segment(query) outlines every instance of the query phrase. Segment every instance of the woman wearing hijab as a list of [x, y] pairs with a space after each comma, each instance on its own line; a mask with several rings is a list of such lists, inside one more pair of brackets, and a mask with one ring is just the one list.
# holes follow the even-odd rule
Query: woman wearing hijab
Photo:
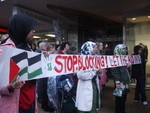
[[[94, 69], [89, 71], [85, 71], [81, 70], [77, 72], [78, 82], [77, 86], [76, 101], [76, 106], [79, 111], [79, 113], [96, 113], [96, 110], [99, 108], [100, 104], [100, 100], [99, 96], [100, 92], [99, 87], [99, 80], [98, 76], [100, 71], [101, 73], [101, 69], [100, 68], [98, 69]], [[95, 55], [97, 53], [98, 49], [96, 43], [89, 41], [85, 43], [84, 43], [81, 48], [81, 55]]]
[[[29, 43], [32, 39], [34, 35], [35, 32], [34, 27], [36, 23], [36, 21], [32, 18], [23, 14], [18, 14], [14, 15], [10, 18], [8, 26], [8, 31], [9, 37], [2, 41], [1, 44], [1, 49], [0, 54], [2, 51], [2, 47], [6, 46], [10, 46], [16, 48], [22, 49], [28, 51], [32, 51], [29, 45]], [[1, 99], [0, 100], [1, 105], [0, 109], [0, 113], [18, 113], [19, 110], [19, 113], [34, 113], [36, 112], [35, 107], [35, 91], [36, 83], [33, 79], [33, 81], [27, 81], [24, 86], [20, 89], [14, 90], [14, 91], [11, 96], [2, 95]], [[7, 103], [7, 107], [5, 106]]]
[[[125, 88], [121, 97], [117, 96], [116, 95], [115, 102], [115, 113], [126, 113], [125, 110], [125, 104], [127, 96], [127, 93], [129, 89], [129, 85], [130, 79], [129, 73], [127, 67], [128, 66], [123, 66], [119, 67], [116, 67], [111, 69], [113, 77], [114, 77], [115, 87], [119, 89], [119, 88], [123, 87]], [[124, 44], [119, 44], [115, 47], [114, 51], [114, 55], [126, 55], [127, 53], [127, 46]]]

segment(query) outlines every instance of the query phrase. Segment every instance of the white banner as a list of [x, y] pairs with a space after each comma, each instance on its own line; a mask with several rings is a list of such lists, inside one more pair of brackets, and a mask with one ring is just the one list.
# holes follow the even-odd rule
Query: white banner
[[94, 69], [99, 67], [104, 68], [109, 68], [123, 66], [127, 66], [141, 63], [141, 59], [139, 55], [129, 55], [117, 56], [111, 55], [113, 56], [99, 55], [95, 56], [77, 55], [71, 55], [57, 54], [53, 54], [46, 57], [38, 53], [32, 52], [27, 51], [19, 49], [9, 47], [5, 47], [4, 46], [2, 55], [0, 59], [0, 75], [1, 77], [0, 82], [0, 86], [5, 85], [14, 81], [15, 81], [16, 77], [19, 75], [22, 80], [27, 80], [36, 79], [53, 76], [61, 75], [65, 74], [74, 73], [78, 71], [79, 70], [89, 70]]

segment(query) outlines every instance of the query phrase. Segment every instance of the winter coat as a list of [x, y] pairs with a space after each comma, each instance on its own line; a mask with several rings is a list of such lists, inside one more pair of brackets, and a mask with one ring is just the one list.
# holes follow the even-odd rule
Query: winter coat
[[[11, 94], [8, 90], [7, 86], [0, 86], [0, 113], [18, 113], [19, 107], [20, 90], [21, 89], [15, 89], [13, 93], [12, 91]], [[5, 46], [14, 47], [15, 49], [15, 45], [11, 39], [8, 39], [5, 43], [0, 45], [0, 55], [1, 57], [3, 47]], [[36, 101], [35, 109], [35, 113], [37, 113], [37, 103]]]
[[129, 72], [128, 71], [126, 66], [123, 66], [119, 67], [111, 68], [112, 75], [114, 78], [115, 83], [120, 83], [120, 82], [124, 84], [129, 84], [130, 80]]
[[[141, 56], [141, 64], [138, 64], [132, 65], [131, 69], [132, 77], [133, 78], [146, 77], [144, 75], [143, 62], [146, 62], [144, 61], [143, 60]], [[138, 52], [140, 48], [142, 51], [142, 47], [138, 45], [134, 47], [134, 54], [132, 55], [140, 55], [140, 53]]]
[[[115, 83], [123, 83], [125, 85], [129, 84], [130, 80], [130, 76], [128, 70], [126, 66], [120, 66], [122, 67], [117, 67], [111, 68], [111, 71], [112, 75], [114, 78]], [[114, 51], [114, 55], [126, 55], [127, 53], [127, 46], [124, 44], [119, 44], [115, 47]]]
[[[77, 74], [78, 79], [79, 77], [78, 83], [76, 95], [76, 103], [75, 107], [76, 106], [78, 110], [83, 111], [90, 111], [92, 109], [93, 93], [92, 83], [92, 79], [96, 74], [96, 72], [91, 70], [92, 71], [83, 72], [85, 71], [78, 71]], [[99, 93], [98, 95], [100, 95], [99, 84], [99, 79], [97, 75], [96, 80], [96, 82]], [[99, 101], [99, 107], [100, 105], [100, 99]]]
[[107, 78], [106, 69], [102, 69], [102, 75], [100, 77], [100, 81], [99, 79], [100, 85], [105, 85], [107, 81]]

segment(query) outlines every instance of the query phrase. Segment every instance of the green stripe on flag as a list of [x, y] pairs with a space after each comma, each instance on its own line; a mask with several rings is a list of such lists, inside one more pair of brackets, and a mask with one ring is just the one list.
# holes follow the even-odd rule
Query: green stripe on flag
[[18, 74], [20, 76], [21, 76], [26, 73], [27, 73], [28, 67], [25, 67], [25, 68], [21, 70]]
[[33, 78], [42, 74], [42, 68], [40, 68], [36, 70], [31, 73], [28, 73], [28, 79], [29, 79]]
[[11, 83], [17, 82], [16, 81], [18, 76], [16, 76]]

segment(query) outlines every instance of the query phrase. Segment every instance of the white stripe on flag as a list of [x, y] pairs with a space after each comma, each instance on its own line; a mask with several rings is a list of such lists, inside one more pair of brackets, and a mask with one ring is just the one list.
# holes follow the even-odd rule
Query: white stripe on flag
[[21, 68], [19, 69], [23, 69], [28, 66], [28, 62], [27, 59], [23, 59], [25, 60], [22, 60], [16, 64]]
[[31, 73], [35, 71], [40, 68], [41, 68], [41, 61], [40, 61], [36, 63], [35, 63], [32, 65], [28, 67], [28, 72]]

